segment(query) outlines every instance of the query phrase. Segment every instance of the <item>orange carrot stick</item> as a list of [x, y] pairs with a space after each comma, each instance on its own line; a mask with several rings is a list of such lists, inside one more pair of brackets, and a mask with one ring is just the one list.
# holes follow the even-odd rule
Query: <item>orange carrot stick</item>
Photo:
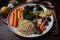
[[16, 8], [14, 11], [14, 16], [15, 14], [14, 19], [14, 26], [16, 27], [18, 23], [18, 14]]
[[42, 23], [40, 26], [40, 30], [41, 29], [46, 27], [44, 26], [47, 21], [47, 17]]
[[13, 26], [14, 24], [14, 13], [12, 12], [10, 16], [11, 16], [10, 18], [11, 22], [10, 20], [10, 25]]

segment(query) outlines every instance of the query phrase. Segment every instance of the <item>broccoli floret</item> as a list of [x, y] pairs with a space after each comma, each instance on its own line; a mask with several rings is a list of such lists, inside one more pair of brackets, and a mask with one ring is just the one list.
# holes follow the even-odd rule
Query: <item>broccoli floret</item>
[[24, 14], [24, 16], [28, 14], [30, 14], [30, 12], [29, 11], [25, 9]]
[[32, 12], [35, 7], [32, 5], [31, 7], [30, 5], [30, 9]]
[[32, 20], [36, 17], [34, 15], [29, 12], [31, 11], [25, 10], [24, 13], [24, 18], [28, 20]]
[[36, 11], [43, 11], [43, 10], [39, 5], [35, 5], [36, 9]]
[[25, 8], [26, 10], [30, 10], [30, 6], [27, 5]]
[[28, 6], [28, 4], [25, 8], [26, 10], [33, 11], [34, 6], [32, 5], [33, 6]]

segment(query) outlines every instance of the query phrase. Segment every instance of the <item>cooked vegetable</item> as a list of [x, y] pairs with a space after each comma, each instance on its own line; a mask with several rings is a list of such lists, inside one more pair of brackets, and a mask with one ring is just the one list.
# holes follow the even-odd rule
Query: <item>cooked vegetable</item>
[[14, 13], [14, 27], [17, 27], [18, 21], [18, 14], [15, 8]]
[[45, 11], [37, 11], [39, 15], [40, 14], [44, 12]]
[[32, 20], [35, 19], [35, 16], [32, 14], [27, 10], [25, 10], [24, 13], [24, 18], [28, 20]]
[[37, 19], [37, 24], [41, 24], [42, 23], [42, 19]]
[[47, 16], [51, 15], [51, 9], [50, 11], [49, 9], [45, 11], [45, 13]]
[[21, 12], [21, 20], [23, 20], [24, 19], [23, 12]]
[[20, 11], [18, 9], [18, 19], [22, 18], [21, 17], [20, 15], [21, 15]]
[[24, 6], [22, 6], [16, 9], [19, 9], [17, 10], [18, 12], [18, 19], [24, 20], [22, 19], [24, 19], [23, 12], [25, 10]]
[[38, 15], [41, 17], [46, 17], [47, 16], [46, 13], [42, 12]]
[[39, 5], [35, 5], [36, 9], [36, 11], [43, 11], [43, 10]]
[[10, 16], [12, 17], [10, 17], [11, 21], [10, 19], [10, 25], [13, 26], [14, 26], [14, 13], [12, 12]]
[[37, 22], [37, 20], [35, 19], [31, 21], [33, 22], [31, 23], [36, 24]]
[[26, 6], [25, 9], [31, 11], [33, 11], [34, 6]]
[[42, 32], [39, 28], [37, 31], [37, 34], [42, 34]]
[[37, 8], [36, 7], [32, 10], [36, 11]]
[[48, 21], [51, 21], [49, 17], [50, 14], [51, 16], [51, 13], [49, 9], [45, 11], [44, 11], [42, 7], [39, 6], [41, 5], [33, 5], [35, 6], [31, 5], [30, 6], [26, 5], [28, 6], [21, 6], [13, 10], [13, 12], [11, 14], [11, 21], [12, 19], [11, 24], [12, 26], [17, 27], [17, 31], [21, 32], [21, 34], [28, 35], [35, 34], [39, 34], [43, 32], [46, 28], [47, 27], [44, 27], [48, 25]]
[[[39, 15], [41, 17], [46, 17], [50, 15], [51, 15], [51, 11], [49, 10], [44, 11], [46, 12], [41, 11]], [[39, 14], [39, 11], [38, 12]]]
[[47, 21], [48, 21], [47, 18], [41, 23], [40, 27], [41, 31], [43, 27], [44, 28], [46, 27], [44, 26]]
[[25, 10], [29, 10], [30, 12], [30, 6], [27, 5], [25, 8]]
[[30, 11], [33, 11], [34, 7], [33, 5], [31, 6], [30, 7]]
[[21, 13], [22, 12], [25, 10], [24, 6], [21, 6], [20, 9]]
[[42, 31], [43, 31], [47, 28], [44, 26], [40, 28]]

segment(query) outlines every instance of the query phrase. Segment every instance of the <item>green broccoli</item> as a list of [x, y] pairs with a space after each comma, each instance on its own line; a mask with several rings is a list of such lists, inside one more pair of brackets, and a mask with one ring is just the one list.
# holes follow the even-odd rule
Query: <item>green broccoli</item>
[[35, 17], [32, 13], [31, 14], [29, 10], [25, 10], [24, 13], [24, 18], [28, 20], [32, 20], [36, 18]]
[[36, 9], [36, 11], [43, 11], [43, 10], [39, 5], [35, 5]]
[[33, 11], [34, 6], [32, 5], [33, 6], [28, 6], [28, 4], [25, 8], [26, 10]]

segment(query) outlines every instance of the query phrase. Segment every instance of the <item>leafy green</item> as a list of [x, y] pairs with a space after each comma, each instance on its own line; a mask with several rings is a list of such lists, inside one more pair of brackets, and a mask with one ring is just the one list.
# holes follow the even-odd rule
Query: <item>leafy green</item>
[[28, 20], [32, 20], [36, 18], [35, 17], [32, 13], [31, 14], [29, 10], [25, 10], [24, 13], [24, 18]]
[[26, 10], [33, 11], [34, 6], [32, 5], [33, 6], [28, 6], [28, 4], [25, 8]]
[[42, 11], [43, 13], [43, 9], [38, 5], [32, 6], [34, 5], [28, 6], [29, 5], [25, 6], [24, 17], [25, 19], [30, 20], [34, 23], [37, 21], [33, 19], [36, 19], [34, 14], [30, 13], [34, 10], [36, 10], [39, 15]]
[[32, 23], [37, 24], [35, 23], [37, 22], [35, 18], [33, 21], [32, 19]]
[[43, 10], [39, 5], [35, 5], [36, 9], [36, 11], [43, 11]]

